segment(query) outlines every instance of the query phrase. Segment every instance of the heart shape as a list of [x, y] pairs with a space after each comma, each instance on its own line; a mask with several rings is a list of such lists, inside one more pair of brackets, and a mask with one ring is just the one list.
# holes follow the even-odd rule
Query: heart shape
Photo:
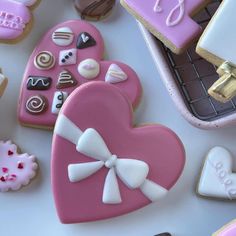
[[[92, 82], [78, 88], [71, 94], [61, 110], [54, 132], [52, 148], [52, 163], [51, 167], [52, 179], [52, 185], [56, 207], [60, 220], [64, 223], [74, 223], [98, 220], [118, 216], [135, 210], [151, 203], [151, 198], [156, 192], [151, 192], [146, 189], [161, 190], [158, 193], [162, 194], [163, 189], [168, 190], [176, 183], [183, 169], [185, 161], [185, 157], [183, 145], [174, 132], [167, 128], [160, 125], [153, 125], [134, 127], [132, 123], [133, 117], [132, 108], [127, 97], [123, 96], [120, 90], [112, 85], [101, 82]], [[120, 176], [116, 162], [125, 161], [127, 165], [123, 169], [133, 161], [137, 165], [143, 165], [143, 168], [149, 167], [140, 177], [136, 171], [135, 176]], [[112, 191], [105, 192], [108, 189], [119, 190], [121, 200], [121, 204], [105, 204], [103, 197], [115, 196]], [[79, 166], [82, 172], [75, 173], [78, 175], [83, 175], [80, 181], [71, 182], [69, 178], [70, 173], [70, 165], [76, 167], [77, 164], [83, 164]], [[142, 186], [138, 183], [139, 188], [132, 189], [127, 185], [132, 184], [132, 181], [128, 183], [121, 178], [146, 178], [145, 180], [148, 184]], [[87, 134], [91, 129], [96, 131], [101, 137], [103, 141], [95, 141], [87, 142]], [[83, 142], [81, 136], [78, 143], [75, 137], [83, 134]], [[87, 168], [85, 173], [82, 171], [85, 164]], [[152, 188], [159, 184], [159, 189]], [[100, 142], [104, 145], [95, 145]], [[94, 158], [100, 160], [94, 162]], [[117, 182], [114, 182], [115, 174]], [[88, 176], [88, 169], [90, 169], [90, 173]], [[86, 150], [88, 146], [91, 150]], [[94, 157], [91, 157], [95, 151]], [[113, 182], [109, 180], [113, 178]], [[128, 175], [128, 172], [123, 171]]]
[[17, 151], [17, 146], [10, 141], [5, 142], [1, 141], [0, 142], [0, 192], [5, 192], [9, 190], [17, 190], [21, 188], [23, 186], [29, 184], [30, 180], [36, 175], [36, 171], [38, 166], [36, 162], [36, 158], [26, 153], [20, 155]]
[[217, 198], [226, 199], [231, 200], [236, 199], [236, 174], [232, 172], [233, 164], [233, 160], [231, 155], [229, 151], [222, 147], [214, 147], [208, 153], [203, 167], [202, 172], [198, 186], [198, 192], [201, 196]]
[[[36, 47], [29, 59], [23, 78], [18, 108], [18, 118], [21, 124], [23, 125], [41, 128], [53, 128], [59, 111], [63, 104], [66, 98], [71, 92], [82, 84], [94, 81], [104, 81], [112, 84], [120, 89], [130, 100], [134, 107], [138, 105], [141, 94], [141, 84], [135, 72], [128, 66], [122, 63], [114, 61], [102, 61], [104, 50], [104, 45], [102, 37], [99, 31], [92, 25], [84, 21], [78, 20], [73, 20], [62, 23], [54, 27], [48, 31]], [[110, 75], [111, 67], [113, 70], [112, 79]], [[85, 42], [83, 42], [81, 35], [84, 35]], [[64, 97], [59, 95], [63, 93]]]

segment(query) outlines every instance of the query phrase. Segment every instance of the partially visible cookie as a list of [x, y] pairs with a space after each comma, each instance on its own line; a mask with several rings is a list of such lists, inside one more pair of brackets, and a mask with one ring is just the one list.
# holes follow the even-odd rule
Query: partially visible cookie
[[[220, 79], [214, 83], [208, 92], [214, 98], [219, 101], [224, 103], [236, 96], [236, 59], [235, 52], [236, 48], [235, 43], [235, 35], [234, 31], [231, 26], [236, 20], [235, 8], [236, 8], [236, 0], [224, 0], [221, 4], [214, 16], [209, 23], [203, 34], [198, 42], [196, 50], [199, 55], [219, 68], [217, 71], [220, 77]], [[223, 36], [224, 40], [221, 40]]]
[[197, 191], [199, 195], [206, 197], [211, 198], [226, 200], [236, 200], [236, 173], [232, 173], [233, 163], [233, 159], [229, 151], [222, 147], [217, 146], [211, 149], [207, 155], [202, 171]]
[[20, 41], [22, 39], [28, 34], [32, 27], [33, 18], [31, 12], [34, 6], [36, 6], [39, 2], [39, 0], [1, 0], [0, 3], [0, 43], [16, 43]]
[[197, 39], [201, 32], [201, 27], [195, 22], [190, 18], [197, 13], [205, 6], [211, 1], [207, 0], [187, 0], [189, 1], [181, 0], [172, 1], [164, 0], [150, 0], [146, 1], [142, 0], [121, 0], [121, 3], [127, 10], [130, 13], [138, 20], [153, 34], [161, 41], [172, 51], [177, 54], [184, 52], [187, 47], [196, 39]]
[[1, 68], [0, 71], [0, 98], [2, 96], [5, 89], [7, 85], [8, 80], [7, 79], [1, 72]]
[[75, 7], [80, 14], [82, 19], [91, 20], [96, 21], [101, 20], [107, 17], [111, 12], [115, 4], [115, 0], [74, 0], [74, 3]]
[[156, 236], [171, 236], [171, 234], [169, 233], [163, 233], [155, 235]]
[[216, 232], [212, 234], [214, 235], [211, 236], [235, 236], [236, 234], [236, 220], [234, 220], [232, 221], [226, 225], [224, 226]]
[[18, 154], [17, 146], [10, 141], [5, 142], [1, 141], [0, 142], [0, 192], [5, 192], [9, 190], [18, 190], [23, 186], [27, 185], [30, 183], [31, 179], [35, 177], [38, 166], [36, 162], [36, 158], [33, 156], [26, 153], [22, 154]]

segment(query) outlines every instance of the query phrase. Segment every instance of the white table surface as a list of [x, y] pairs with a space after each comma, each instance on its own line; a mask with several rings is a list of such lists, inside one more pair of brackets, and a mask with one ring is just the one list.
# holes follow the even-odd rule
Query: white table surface
[[37, 178], [28, 186], [19, 191], [0, 194], [0, 235], [15, 236], [73, 236], [77, 235], [94, 236], [152, 236], [157, 233], [167, 231], [176, 236], [208, 236], [224, 224], [236, 217], [236, 202], [225, 202], [214, 200], [208, 200], [200, 198], [196, 195], [195, 190], [204, 157], [208, 150], [215, 145], [224, 145], [236, 156], [236, 147], [235, 143], [236, 133], [236, 127], [211, 131], [200, 130], [191, 126], [181, 116], [175, 107], [161, 81], [135, 20], [117, 3], [115, 10], [107, 20], [95, 24], [101, 32], [105, 40], [107, 59], [119, 60], [130, 65], [139, 74], [143, 89], [142, 101], [135, 113], [135, 120], [137, 124], [155, 122], [163, 124], [173, 129], [181, 138], [186, 148], [187, 160], [183, 175], [166, 199], [124, 216], [98, 222], [69, 225], [64, 225], [59, 222], [54, 205], [50, 183], [50, 157], [52, 132], [22, 127], [17, 123], [16, 112], [18, 95], [25, 66], [30, 55], [37, 42], [46, 31], [57, 23], [72, 19], [79, 18], [73, 7], [72, 0], [42, 0], [40, 6], [34, 11], [35, 21], [34, 29], [26, 39], [17, 45], [0, 45], [0, 65], [9, 79], [9, 84], [5, 94], [0, 101], [0, 139], [6, 140], [11, 139], [20, 146], [22, 150], [37, 156], [40, 168]]

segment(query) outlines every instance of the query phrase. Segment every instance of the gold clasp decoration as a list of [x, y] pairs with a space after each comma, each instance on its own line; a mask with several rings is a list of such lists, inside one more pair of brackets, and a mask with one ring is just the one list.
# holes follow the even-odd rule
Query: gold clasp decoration
[[225, 103], [232, 99], [232, 98], [236, 96], [236, 66], [231, 63], [227, 61], [226, 61], [218, 68], [217, 73], [219, 74], [220, 78], [209, 88], [208, 92], [210, 96], [211, 96], [218, 101]]

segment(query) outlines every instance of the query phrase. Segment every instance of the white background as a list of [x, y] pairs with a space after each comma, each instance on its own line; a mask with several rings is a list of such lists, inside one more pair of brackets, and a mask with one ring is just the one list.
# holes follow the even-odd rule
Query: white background
[[112, 15], [105, 21], [95, 24], [104, 36], [106, 48], [106, 59], [112, 59], [119, 60], [130, 65], [139, 74], [143, 89], [142, 101], [135, 113], [135, 120], [136, 124], [157, 122], [172, 128], [181, 138], [186, 148], [187, 160], [184, 172], [177, 184], [171, 191], [166, 199], [124, 216], [99, 222], [69, 225], [64, 225], [59, 222], [55, 209], [50, 184], [50, 156], [52, 132], [22, 127], [17, 123], [16, 113], [18, 96], [23, 73], [28, 59], [37, 42], [44, 33], [55, 24], [71, 19], [77, 19], [78, 15], [73, 6], [72, 0], [42, 0], [40, 6], [34, 11], [35, 23], [33, 30], [25, 40], [16, 45], [0, 45], [0, 65], [9, 79], [9, 85], [4, 95], [0, 101], [0, 139], [6, 140], [11, 139], [20, 146], [22, 150], [37, 156], [40, 168], [37, 178], [28, 186], [19, 191], [0, 194], [0, 235], [16, 236], [42, 236], [46, 235], [57, 236], [75, 236], [79, 235], [98, 236], [149, 236], [166, 231], [170, 232], [175, 236], [208, 236], [224, 224], [236, 217], [236, 202], [226, 202], [199, 198], [196, 194], [195, 190], [204, 158], [208, 150], [216, 145], [222, 145], [226, 147], [236, 156], [236, 127], [211, 131], [200, 130], [191, 126], [180, 116], [162, 83], [136, 23], [134, 19], [124, 11], [118, 3]]

